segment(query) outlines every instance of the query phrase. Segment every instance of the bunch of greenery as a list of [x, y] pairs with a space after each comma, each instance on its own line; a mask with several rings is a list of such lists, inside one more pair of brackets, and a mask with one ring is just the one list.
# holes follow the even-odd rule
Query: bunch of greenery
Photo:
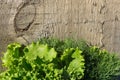
[[84, 59], [82, 55], [81, 56], [82, 51], [77, 48], [68, 48], [63, 50], [61, 54], [62, 55], [58, 55], [54, 48], [48, 47], [48, 45], [42, 44], [38, 41], [39, 42], [33, 43], [27, 46], [23, 46], [17, 43], [15, 43], [8, 45], [8, 48], [6, 53], [4, 53], [4, 56], [2, 60], [3, 60], [3, 65], [8, 68], [7, 69], [6, 71], [0, 74], [0, 80], [80, 80], [84, 75]]
[[109, 53], [109, 52], [105, 50], [101, 50], [100, 48], [93, 46], [94, 47], [90, 47], [84, 55], [85, 57], [85, 65], [86, 69], [85, 70], [85, 74], [83, 80], [119, 80], [118, 78], [120, 75], [120, 58], [114, 54], [113, 53]]
[[4, 53], [3, 62], [4, 66], [7, 67], [7, 71], [4, 72], [0, 74], [0, 80], [120, 80], [116, 78], [119, 76], [120, 76], [120, 59], [114, 54], [112, 54], [107, 51], [94, 46], [90, 46], [84, 41], [82, 41], [78, 40], [78, 41], [70, 39], [62, 40], [51, 38], [43, 38], [36, 42], [31, 44], [27, 46], [23, 46], [17, 43], [15, 43], [8, 45], [8, 48], [6, 53]]

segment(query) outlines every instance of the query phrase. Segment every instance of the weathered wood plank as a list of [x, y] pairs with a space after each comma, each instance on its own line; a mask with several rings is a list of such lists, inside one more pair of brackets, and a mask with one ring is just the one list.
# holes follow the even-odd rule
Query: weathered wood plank
[[[97, 45], [108, 50], [112, 52], [116, 52], [120, 53], [120, 29], [119, 24], [120, 26], [120, 19], [119, 21], [120, 15], [120, 1], [118, 0], [5, 0], [1, 0], [0, 3], [0, 52], [4, 51], [5, 50], [8, 43], [16, 41], [20, 42], [24, 44], [27, 44], [41, 37], [47, 37], [51, 36], [56, 37], [63, 39], [69, 37], [76, 39], [81, 39], [79, 38], [86, 40], [90, 43], [94, 45]], [[18, 27], [21, 29], [16, 29], [14, 28]]]

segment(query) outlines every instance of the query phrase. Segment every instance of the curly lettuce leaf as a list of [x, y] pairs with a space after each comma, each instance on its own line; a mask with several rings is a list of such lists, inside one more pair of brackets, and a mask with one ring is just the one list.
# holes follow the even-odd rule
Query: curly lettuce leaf
[[18, 43], [11, 43], [13, 44], [9, 44], [7, 50], [5, 54], [4, 52], [4, 55], [2, 59], [4, 67], [5, 66], [6, 67], [10, 67], [11, 64], [12, 66], [12, 62], [16, 59], [18, 59], [21, 55], [20, 56], [21, 52], [19, 50], [21, 47], [22, 46]]
[[72, 80], [81, 79], [84, 75], [84, 67], [85, 69], [84, 64], [84, 57], [81, 55], [82, 51], [77, 48], [76, 49], [72, 48], [68, 49], [66, 49], [61, 57], [61, 59], [64, 64], [64, 68], [66, 68], [66, 73], [68, 73], [69, 78]]
[[28, 61], [32, 61], [36, 59], [37, 57], [37, 56], [46, 61], [49, 61], [50, 62], [56, 57], [57, 53], [54, 49], [54, 48], [49, 49], [47, 45], [40, 44], [39, 42], [35, 43], [31, 43], [33, 44], [27, 46], [24, 50], [25, 56]]

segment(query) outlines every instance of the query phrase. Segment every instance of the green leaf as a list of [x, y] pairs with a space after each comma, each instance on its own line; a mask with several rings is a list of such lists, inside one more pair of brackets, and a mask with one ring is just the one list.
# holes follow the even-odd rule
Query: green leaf
[[24, 50], [25, 56], [28, 61], [32, 61], [36, 59], [37, 57], [37, 56], [46, 61], [50, 61], [50, 62], [55, 58], [57, 54], [55, 50], [54, 49], [54, 48], [49, 49], [47, 45], [40, 44], [38, 41], [37, 43], [33, 43], [25, 48]]
[[84, 67], [85, 69], [84, 64], [84, 57], [81, 55], [82, 51], [81, 51], [77, 48], [76, 50], [75, 48], [75, 52], [72, 54], [72, 58], [74, 58], [70, 63], [67, 69], [67, 70], [69, 74], [73, 80], [77, 79], [81, 79], [83, 77], [84, 73]]
[[12, 63], [14, 60], [14, 58], [19, 58], [20, 56], [19, 57], [20, 53], [19, 50], [21, 47], [22, 46], [18, 43], [12, 43], [14, 44], [9, 44], [7, 50], [5, 54], [4, 52], [4, 57], [2, 58], [3, 64], [5, 67], [11, 67], [9, 66], [13, 64]]
[[74, 54], [73, 52], [72, 58], [79, 58], [83, 59], [84, 62], [84, 60], [83, 56], [81, 56], [82, 51], [77, 48], [76, 47]]
[[65, 61], [63, 60], [70, 61], [71, 60], [71, 56], [73, 53], [74, 49], [72, 48], [68, 49], [64, 49], [66, 50], [64, 51], [62, 56], [61, 54], [61, 60], [62, 60]]
[[84, 73], [84, 67], [85, 69], [84, 64], [84, 57], [81, 55], [82, 51], [80, 51], [77, 47], [76, 49], [72, 48], [68, 49], [66, 49], [61, 57], [61, 60], [65, 62], [64, 68], [65, 67], [67, 69], [67, 73], [65, 74], [69, 73], [68, 74], [71, 80], [81, 79], [83, 77]]

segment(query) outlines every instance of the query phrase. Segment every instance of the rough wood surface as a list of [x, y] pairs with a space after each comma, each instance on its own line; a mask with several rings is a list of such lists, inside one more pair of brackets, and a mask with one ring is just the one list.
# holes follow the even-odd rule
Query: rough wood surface
[[120, 25], [120, 0], [0, 0], [0, 52], [5, 51], [6, 47], [8, 43], [16, 41], [25, 44], [27, 44], [42, 37], [47, 37], [51, 36], [60, 38], [61, 39], [65, 39], [63, 38], [70, 37], [76, 39], [83, 39], [94, 45], [97, 45], [106, 49], [112, 52], [115, 52], [120, 53]]

